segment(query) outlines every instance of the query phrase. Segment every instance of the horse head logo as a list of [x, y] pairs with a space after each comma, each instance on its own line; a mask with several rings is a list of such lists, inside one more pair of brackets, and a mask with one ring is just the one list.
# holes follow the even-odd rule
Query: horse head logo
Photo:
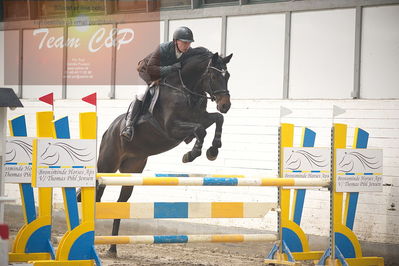
[[292, 170], [311, 169], [315, 169], [324, 167], [328, 166], [328, 160], [324, 159], [322, 155], [320, 155], [304, 150], [300, 149], [302, 150], [292, 150], [292, 152], [285, 161], [285, 168]]
[[54, 143], [48, 143], [44, 151], [40, 156], [43, 161], [42, 163], [45, 165], [56, 165], [62, 157], [64, 161], [69, 159], [72, 164], [77, 164], [80, 162], [91, 162], [94, 158], [91, 152], [87, 152], [85, 148], [78, 148], [64, 142], [58, 142]]
[[6, 145], [5, 162], [13, 162], [16, 158], [21, 162], [31, 162], [32, 158], [32, 144], [25, 140], [17, 139], [7, 139], [6, 141]]
[[361, 153], [357, 152], [353, 151], [355, 152], [345, 152], [344, 157], [343, 155], [342, 159], [338, 164], [338, 171], [340, 172], [344, 172], [346, 173], [351, 172], [355, 169], [363, 169], [363, 172], [367, 172], [370, 170], [375, 170], [381, 167], [380, 163], [376, 157], [369, 157]]

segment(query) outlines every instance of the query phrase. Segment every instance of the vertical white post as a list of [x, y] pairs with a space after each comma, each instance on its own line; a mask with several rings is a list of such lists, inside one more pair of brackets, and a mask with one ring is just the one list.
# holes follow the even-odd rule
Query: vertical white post
[[[283, 176], [282, 173], [283, 169], [281, 168], [282, 164], [281, 165], [282, 156], [283, 156], [281, 147], [282, 145], [282, 138], [281, 140], [282, 132], [282, 126], [281, 126], [283, 118], [291, 114], [292, 114], [292, 110], [282, 106], [280, 106], [280, 113], [278, 131], [278, 174], [280, 178]], [[279, 253], [283, 255], [283, 235], [281, 223], [282, 223], [281, 200], [282, 202], [282, 187], [278, 187], [278, 204], [279, 212], [278, 210], [277, 228], [278, 236], [280, 241], [279, 248]]]
[[332, 119], [331, 142], [331, 169], [330, 176], [331, 174], [330, 204], [330, 244], [331, 254], [330, 258], [332, 259], [334, 265], [335, 265], [336, 253], [335, 225], [334, 216], [334, 208], [335, 208], [334, 204], [336, 203], [335, 196], [336, 181], [335, 178], [335, 168], [334, 164], [335, 162], [334, 158], [336, 150], [335, 149], [335, 141], [334, 130], [335, 118], [340, 115], [345, 113], [347, 111], [339, 106], [333, 105], [332, 115]]

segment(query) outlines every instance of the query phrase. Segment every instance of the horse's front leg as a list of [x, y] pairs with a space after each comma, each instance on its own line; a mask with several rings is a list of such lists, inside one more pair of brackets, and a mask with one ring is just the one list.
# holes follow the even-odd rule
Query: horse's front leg
[[193, 134], [195, 136], [196, 140], [196, 141], [191, 151], [187, 152], [183, 157], [182, 160], [184, 163], [191, 162], [195, 159], [201, 155], [204, 139], [207, 133], [203, 125], [198, 123], [187, 122], [183, 122], [179, 121], [181, 122], [174, 123], [174, 127], [172, 128], [171, 129], [172, 136], [175, 136], [179, 138], [183, 136], [183, 138], [184, 138]]
[[207, 128], [214, 123], [216, 124], [215, 132], [211, 147], [207, 150], [206, 154], [208, 159], [212, 161], [216, 159], [218, 155], [218, 149], [221, 148], [222, 144], [221, 139], [222, 131], [222, 127], [224, 122], [224, 118], [222, 114], [218, 113], [207, 113], [207, 114], [203, 119], [203, 124], [205, 128]]
[[[197, 139], [192, 150], [188, 152], [184, 155], [182, 159], [183, 163], [191, 162], [202, 154], [202, 148], [204, 140], [204, 137], [200, 138], [197, 137]], [[206, 132], [204, 129], [205, 134], [206, 136]]]

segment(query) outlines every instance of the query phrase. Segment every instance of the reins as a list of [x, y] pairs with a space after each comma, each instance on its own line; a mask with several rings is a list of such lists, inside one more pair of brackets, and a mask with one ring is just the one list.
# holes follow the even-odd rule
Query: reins
[[[222, 93], [230, 94], [228, 90], [216, 90], [218, 91], [209, 90], [212, 92], [208, 92], [209, 96], [202, 94], [196, 92], [191, 90], [184, 84], [181, 73], [181, 71], [179, 68], [178, 72], [180, 81], [183, 89], [189, 93], [190, 94], [204, 98], [209, 99], [212, 101], [216, 100], [215, 95]], [[226, 70], [221, 70], [215, 67], [211, 66], [210, 65], [210, 64], [212, 60], [211, 58], [206, 69], [199, 79], [194, 87], [195, 89], [200, 83], [206, 76], [206, 75], [209, 71], [207, 70], [211, 69], [215, 70], [222, 74], [224, 76], [226, 72]], [[164, 81], [162, 84], [176, 90], [181, 92], [184, 93], [184, 91], [183, 90]], [[209, 88], [212, 88], [211, 87], [209, 83]], [[209, 82], [210, 83], [210, 79]]]
[[[214, 100], [214, 97], [209, 97], [205, 95], [195, 92], [189, 89], [184, 83], [182, 79], [181, 72], [179, 68], [178, 72], [179, 74], [179, 78], [183, 89], [189, 93], [193, 95], [195, 95], [204, 98]], [[183, 90], [164, 81], [162, 84], [167, 86], [171, 88], [181, 92], [184, 93], [184, 91]]]

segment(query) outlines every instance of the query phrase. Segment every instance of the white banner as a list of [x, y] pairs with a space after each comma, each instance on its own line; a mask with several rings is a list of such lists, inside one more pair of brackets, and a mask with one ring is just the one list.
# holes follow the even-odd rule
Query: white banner
[[36, 183], [37, 187], [94, 187], [96, 179], [96, 140], [80, 139], [38, 139], [37, 154]]
[[283, 176], [285, 178], [323, 178], [328, 179], [330, 178], [331, 160], [331, 152], [330, 148], [322, 148], [304, 147], [298, 148], [288, 147], [284, 149]]
[[4, 169], [4, 174], [5, 182], [10, 183], [31, 183], [32, 171], [32, 146], [33, 138], [27, 137], [7, 137], [6, 142], [6, 147]]
[[336, 180], [336, 188], [337, 192], [381, 192], [383, 188], [383, 177], [382, 179], [383, 171], [383, 151], [380, 149], [337, 149], [336, 158], [336, 169], [337, 173]]

